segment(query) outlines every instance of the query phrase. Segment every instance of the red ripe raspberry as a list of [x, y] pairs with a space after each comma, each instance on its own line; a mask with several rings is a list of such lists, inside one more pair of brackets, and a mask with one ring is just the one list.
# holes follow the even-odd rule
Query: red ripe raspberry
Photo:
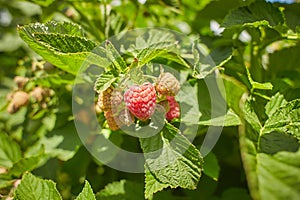
[[179, 92], [180, 88], [180, 84], [178, 80], [177, 80], [175, 76], [168, 72], [164, 73], [161, 73], [156, 82], [155, 87], [156, 91], [161, 94], [163, 95], [170, 96], [174, 96]]
[[180, 114], [180, 110], [179, 105], [175, 99], [174, 96], [168, 96], [167, 99], [169, 103], [169, 110], [166, 114], [166, 118], [169, 122], [170, 121], [175, 118], [179, 118]]
[[147, 82], [142, 85], [138, 86], [136, 85], [132, 86], [125, 92], [124, 96], [124, 100], [127, 107], [131, 113], [139, 119], [143, 121], [149, 119], [154, 112], [156, 103], [156, 92], [154, 87], [151, 83]]

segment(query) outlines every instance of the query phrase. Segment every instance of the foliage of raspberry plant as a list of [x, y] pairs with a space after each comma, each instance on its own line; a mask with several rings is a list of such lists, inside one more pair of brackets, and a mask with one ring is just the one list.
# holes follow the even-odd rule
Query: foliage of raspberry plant
[[[1, 61], [0, 84], [0, 198], [25, 200], [32, 199], [102, 199], [200, 199], [292, 199], [299, 200], [299, 181], [299, 86], [299, 1], [266, 1], [262, 0], [186, 1], [95, 1], [16, 1], [1, 1], [1, 20], [0, 57]], [[154, 127], [155, 114], [145, 121], [141, 121], [130, 112], [125, 105], [111, 114], [106, 114], [108, 119], [114, 119], [120, 129], [116, 132], [108, 127], [104, 112], [96, 116], [105, 129], [99, 133], [94, 132], [81, 142], [77, 136], [71, 104], [83, 105], [87, 102], [79, 98], [72, 99], [72, 89], [76, 88], [75, 77], [88, 55], [90, 68], [82, 78], [92, 84], [95, 66], [99, 66], [103, 73], [103, 85], [96, 82], [98, 93], [112, 86], [120, 89], [122, 102], [125, 91], [132, 85], [141, 85], [149, 80], [157, 89], [157, 104], [165, 106], [167, 113], [171, 109], [167, 97], [176, 93], [176, 89], [165, 89], [168, 82], [161, 76], [162, 84], [158, 87], [156, 80], [146, 77], [146, 72], [154, 72], [149, 68], [143, 71], [138, 69], [156, 62], [180, 71], [180, 83], [187, 81], [193, 87], [189, 89], [183, 85], [175, 98], [180, 104], [180, 120], [166, 122], [161, 131], [150, 138], [133, 139], [125, 135], [120, 124], [134, 128], [145, 126]], [[127, 174], [105, 166], [109, 161], [101, 163], [95, 161], [83, 145], [100, 154], [115, 155], [114, 151], [106, 151], [106, 145], [96, 146], [94, 142], [107, 138], [121, 147], [145, 152], [145, 174]], [[150, 30], [145, 34], [149, 37], [141, 37], [137, 34], [116, 45], [115, 40], [109, 41], [110, 36], [117, 35], [123, 38], [126, 31], [148, 26], [163, 27], [186, 33], [189, 40], [194, 41], [195, 37], [201, 37], [192, 44], [191, 51], [186, 51], [185, 46], [169, 33], [159, 34]], [[225, 126], [215, 148], [202, 159], [198, 149], [206, 151], [202, 144], [207, 129], [215, 129]], [[92, 109], [93, 105], [89, 105], [88, 109], [75, 114], [81, 115], [84, 123], [90, 126]], [[219, 77], [213, 90], [209, 90], [205, 85], [214, 77]], [[226, 113], [220, 112], [221, 104], [213, 104], [219, 98], [226, 101]], [[14, 102], [19, 92], [23, 93], [22, 104]], [[37, 54], [33, 54], [20, 40], [20, 36]], [[192, 146], [188, 140], [194, 132], [196, 136]], [[224, 92], [219, 96], [215, 93], [222, 87], [224, 81]], [[50, 96], [44, 94], [40, 88], [50, 89]], [[96, 46], [106, 40], [105, 44], [93, 52]], [[216, 112], [209, 111], [211, 104], [216, 106]], [[182, 155], [180, 150], [183, 146], [189, 147]], [[191, 96], [192, 91], [196, 93], [197, 102]], [[82, 191], [79, 195], [85, 177], [91, 184], [85, 181]], [[119, 164], [124, 164], [127, 160], [118, 159]], [[159, 146], [165, 147], [155, 155]], [[130, 67], [136, 58], [136, 67]], [[199, 127], [198, 131], [193, 131], [193, 127]], [[35, 22], [27, 26], [23, 23]], [[140, 182], [145, 176], [145, 184]], [[39, 20], [46, 23], [34, 23]], [[47, 20], [69, 21], [60, 22]], [[176, 49], [178, 43], [181, 49]], [[195, 112], [199, 107], [200, 113]]]

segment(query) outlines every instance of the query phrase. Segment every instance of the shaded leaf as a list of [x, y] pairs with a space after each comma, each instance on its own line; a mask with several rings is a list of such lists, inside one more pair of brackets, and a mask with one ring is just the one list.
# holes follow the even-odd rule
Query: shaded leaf
[[299, 57], [300, 51], [300, 46], [298, 45], [295, 46], [287, 48], [284, 48], [273, 53], [269, 55], [269, 64], [271, 72], [274, 72], [272, 71], [279, 73], [286, 70], [296, 70], [300, 71]]
[[9, 175], [10, 174], [17, 177], [21, 176], [24, 172], [29, 171], [31, 171], [35, 169], [41, 165], [41, 163], [46, 156], [45, 154], [41, 153], [40, 154], [35, 156], [27, 157], [22, 158], [15, 163], [14, 164], [9, 171]]
[[218, 163], [217, 157], [211, 152], [204, 157], [203, 172], [208, 176], [215, 180], [218, 180], [220, 171], [220, 167]]
[[247, 200], [251, 200], [251, 198], [246, 189], [242, 188], [230, 188], [226, 190], [222, 193], [222, 195], [221, 200], [242, 200], [240, 199]]
[[17, 162], [20, 158], [21, 160], [21, 150], [18, 144], [10, 139], [6, 134], [2, 133], [0, 133], [0, 167], [2, 167], [9, 168], [13, 166], [13, 163]]
[[271, 4], [271, 3], [263, 1], [264, 0], [258, 0], [248, 6], [241, 7], [231, 11], [225, 18], [222, 24], [222, 25], [226, 27], [237, 26], [246, 26], [250, 25], [255, 26], [268, 25], [273, 27], [278, 25], [283, 24], [284, 20], [282, 15], [279, 9]]

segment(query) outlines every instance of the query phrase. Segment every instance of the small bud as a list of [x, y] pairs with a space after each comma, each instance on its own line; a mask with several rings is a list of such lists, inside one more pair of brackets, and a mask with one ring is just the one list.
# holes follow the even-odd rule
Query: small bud
[[9, 105], [8, 106], [7, 111], [12, 114], [13, 113], [17, 112], [21, 107], [26, 105], [29, 101], [29, 95], [25, 92], [22, 91], [18, 91], [13, 94], [12, 99]]
[[45, 94], [45, 92], [43, 88], [39, 87], [35, 87], [30, 93], [30, 96], [34, 98], [36, 101], [40, 102], [42, 101]]
[[17, 87], [21, 89], [22, 88], [23, 88], [28, 81], [30, 79], [20, 76], [15, 76], [14, 78], [14, 82], [19, 86]]

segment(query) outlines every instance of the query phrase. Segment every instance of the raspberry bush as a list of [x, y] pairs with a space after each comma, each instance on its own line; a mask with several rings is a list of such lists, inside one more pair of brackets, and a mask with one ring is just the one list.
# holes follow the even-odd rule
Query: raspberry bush
[[173, 199], [213, 199], [298, 200], [300, 195], [299, 135], [300, 89], [299, 45], [300, 41], [300, 5], [298, 0], [282, 1], [251, 0], [193, 1], [188, 0], [168, 1], [100, 1], [92, 0], [72, 1], [68, 0], [26, 1], [0, 1], [0, 56], [1, 60], [0, 81], [0, 199], [30, 200], [35, 199], [92, 199], [127, 199], [131, 200], [150, 199], [156, 200]]

